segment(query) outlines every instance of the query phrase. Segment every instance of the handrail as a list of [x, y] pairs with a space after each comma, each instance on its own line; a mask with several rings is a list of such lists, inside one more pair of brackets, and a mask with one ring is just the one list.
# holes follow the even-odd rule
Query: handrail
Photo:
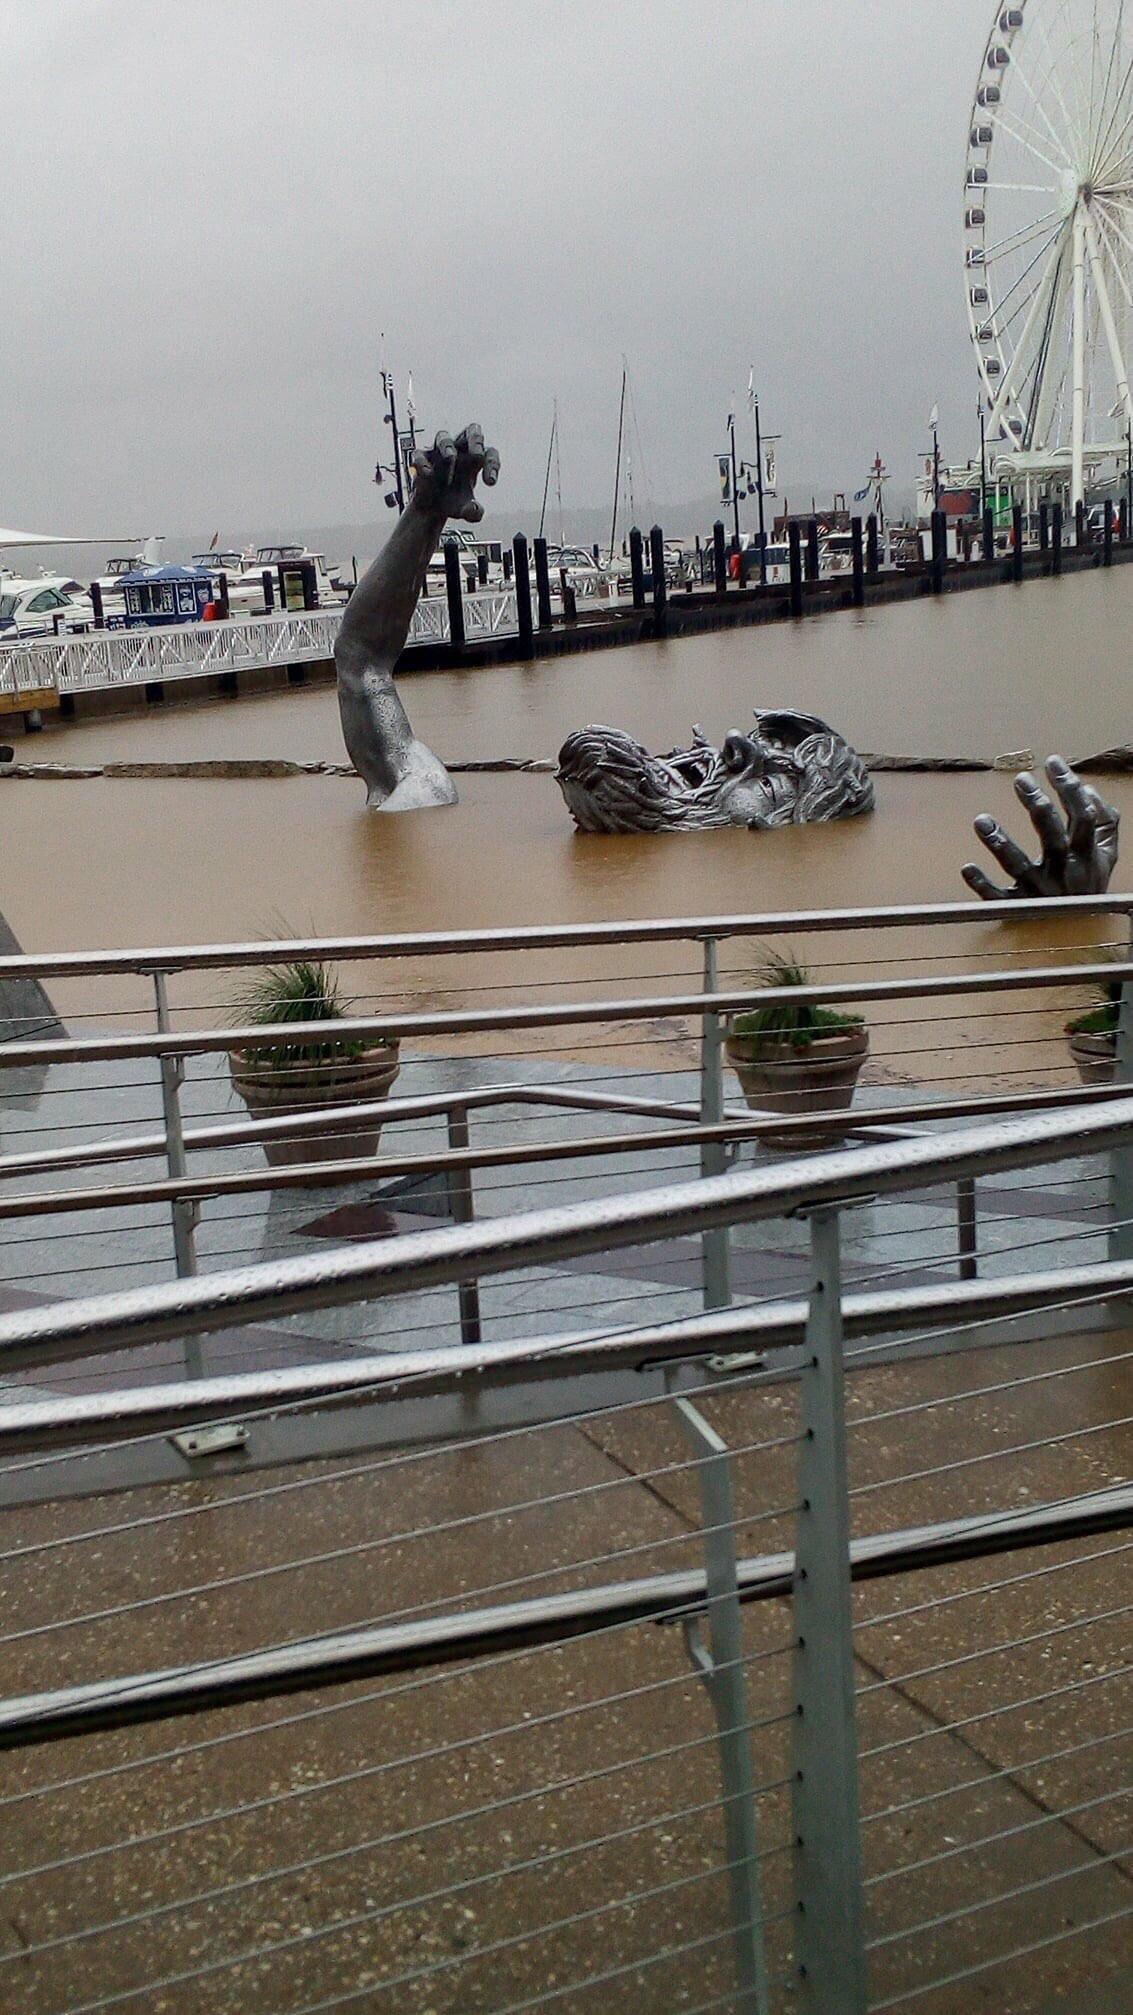
[[[344, 1361], [309, 1363], [271, 1371], [231, 1373], [78, 1396], [14, 1401], [0, 1409], [0, 1458], [24, 1451], [177, 1431], [187, 1425], [299, 1405], [344, 1406], [467, 1391], [538, 1382], [572, 1381], [586, 1375], [695, 1365], [716, 1357], [781, 1352], [775, 1373], [790, 1372], [792, 1356], [804, 1342], [809, 1303], [797, 1298], [766, 1304], [742, 1305], [646, 1326], [371, 1353]], [[1133, 1261], [1115, 1260], [992, 1279], [851, 1292], [842, 1301], [843, 1334], [850, 1341], [1003, 1321], [1052, 1307], [1122, 1299], [1133, 1292]], [[0, 1348], [0, 1375], [73, 1361], [86, 1351], [85, 1331], [27, 1344], [8, 1340]], [[720, 1383], [727, 1387], [729, 1372], [721, 1366]]]
[[[675, 1621], [704, 1610], [710, 1598], [707, 1571], [699, 1568], [273, 1646], [257, 1653], [115, 1678], [0, 1702], [0, 1753], [54, 1741], [404, 1672], [568, 1641], [583, 1634], [645, 1621]], [[992, 1513], [850, 1540], [850, 1578], [859, 1582], [1126, 1529], [1133, 1523], [1133, 1488], [1103, 1490], [1003, 1514]], [[736, 1561], [737, 1594], [741, 1602], [788, 1596], [795, 1581], [795, 1554], [788, 1552]]]
[[311, 938], [189, 946], [136, 948], [116, 951], [13, 954], [0, 957], [0, 978], [35, 977], [50, 978], [186, 971], [269, 964], [316, 956], [339, 961], [607, 945], [624, 945], [807, 932], [914, 927], [1080, 915], [1133, 915], [1133, 894], [1100, 895], [865, 907], [603, 922], [599, 924], [527, 925], [503, 929]]
[[[704, 991], [453, 1011], [449, 1013], [406, 1013], [344, 1018], [334, 1022], [335, 1041], [415, 1039], [444, 1034], [477, 1034], [651, 1019], [661, 1005], [670, 1015], [732, 1014], [751, 1007], [752, 988]], [[880, 980], [855, 979], [804, 986], [759, 989], [759, 1006], [915, 1000], [930, 992], [934, 1000], [986, 992], [1009, 992], [1133, 979], [1133, 961], [1109, 961], [1043, 968], [1013, 967], [990, 971]], [[199, 1030], [84, 1037], [0, 1045], [0, 1067], [216, 1054], [243, 1047], [327, 1042], [327, 1021], [237, 1025], [221, 1030]]]
[[17, 1344], [49, 1347], [80, 1332], [90, 1352], [210, 1333], [216, 1329], [524, 1269], [654, 1241], [702, 1234], [740, 1220], [748, 1223], [1035, 1164], [1110, 1148], [1133, 1135], [1133, 1096], [1103, 1106], [1043, 1115], [874, 1146], [860, 1146], [757, 1169], [569, 1206], [411, 1234], [78, 1300], [67, 1305], [0, 1316], [0, 1351]]

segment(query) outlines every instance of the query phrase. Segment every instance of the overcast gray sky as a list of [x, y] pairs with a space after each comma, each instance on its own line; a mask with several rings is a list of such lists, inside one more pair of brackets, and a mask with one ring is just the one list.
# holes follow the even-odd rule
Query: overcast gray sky
[[781, 433], [784, 487], [859, 484], [877, 447], [906, 491], [937, 399], [946, 453], [972, 452], [977, 384], [967, 345], [960, 249], [964, 134], [993, 0], [292, 0], [4, 0], [3, 239], [0, 381], [5, 447], [0, 522], [92, 533], [323, 524], [374, 517], [381, 330], [399, 379], [412, 368], [420, 418], [431, 426], [479, 417], [503, 453], [502, 510], [539, 500], [552, 400], [559, 398], [565, 503], [598, 504], [611, 493], [621, 353], [628, 355], [651, 497], [675, 501], [709, 493], [726, 413], [754, 361], [767, 427]]

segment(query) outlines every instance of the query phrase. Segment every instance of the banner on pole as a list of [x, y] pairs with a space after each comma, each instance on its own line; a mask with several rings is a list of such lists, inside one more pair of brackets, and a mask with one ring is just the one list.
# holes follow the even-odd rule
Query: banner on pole
[[731, 458], [729, 454], [720, 454], [718, 458], [721, 503], [727, 505], [732, 503]]
[[763, 444], [763, 489], [765, 497], [777, 495], [777, 444], [773, 441], [768, 441]]

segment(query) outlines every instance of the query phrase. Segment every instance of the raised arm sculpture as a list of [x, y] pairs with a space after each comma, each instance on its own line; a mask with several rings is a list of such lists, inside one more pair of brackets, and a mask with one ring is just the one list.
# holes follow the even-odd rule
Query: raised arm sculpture
[[1062, 814], [1028, 771], [1015, 777], [1015, 793], [1028, 814], [1041, 846], [1040, 860], [1034, 862], [990, 814], [981, 814], [974, 822], [975, 833], [1011, 879], [1009, 887], [999, 888], [978, 865], [969, 862], [961, 870], [965, 883], [983, 900], [1098, 894], [1106, 892], [1118, 855], [1119, 814], [1093, 787], [1083, 782], [1061, 757], [1053, 754], [1045, 765], [1045, 774], [1062, 807]]
[[448, 518], [478, 523], [484, 512], [474, 493], [478, 478], [493, 486], [499, 476], [499, 453], [485, 446], [481, 428], [471, 424], [455, 438], [439, 432], [432, 448], [419, 450], [414, 459], [414, 483], [409, 503], [386, 544], [353, 593], [344, 614], [335, 649], [340, 714], [348, 754], [367, 786], [369, 808], [390, 812], [454, 804], [457, 792], [442, 762], [414, 735], [393, 680], [393, 668], [404, 646], [429, 561]]

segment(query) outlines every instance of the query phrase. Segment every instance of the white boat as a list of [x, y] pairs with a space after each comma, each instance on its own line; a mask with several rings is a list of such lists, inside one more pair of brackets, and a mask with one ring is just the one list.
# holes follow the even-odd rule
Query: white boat
[[30, 580], [6, 574], [0, 581], [0, 643], [10, 643], [26, 639], [87, 630], [93, 627], [94, 613], [91, 600], [70, 577], [42, 575]]
[[[263, 590], [263, 574], [268, 571], [273, 577], [273, 590], [278, 606], [279, 596], [279, 568], [296, 568], [300, 562], [308, 562], [314, 565], [316, 589], [320, 605], [340, 604], [347, 598], [347, 590], [337, 563], [328, 563], [325, 555], [298, 544], [282, 544], [259, 545], [244, 556], [243, 571], [235, 584], [242, 596], [248, 590], [254, 597], [258, 592], [258, 608], [261, 613], [265, 606]], [[233, 598], [230, 581], [230, 603]]]
[[502, 542], [477, 537], [463, 527], [448, 527], [427, 568], [424, 593], [429, 596], [444, 596], [446, 590], [445, 547], [456, 547], [460, 561], [463, 585], [467, 588], [470, 575], [474, 573], [479, 586], [482, 560], [486, 564], [487, 578], [485, 585], [496, 589], [503, 585]]

